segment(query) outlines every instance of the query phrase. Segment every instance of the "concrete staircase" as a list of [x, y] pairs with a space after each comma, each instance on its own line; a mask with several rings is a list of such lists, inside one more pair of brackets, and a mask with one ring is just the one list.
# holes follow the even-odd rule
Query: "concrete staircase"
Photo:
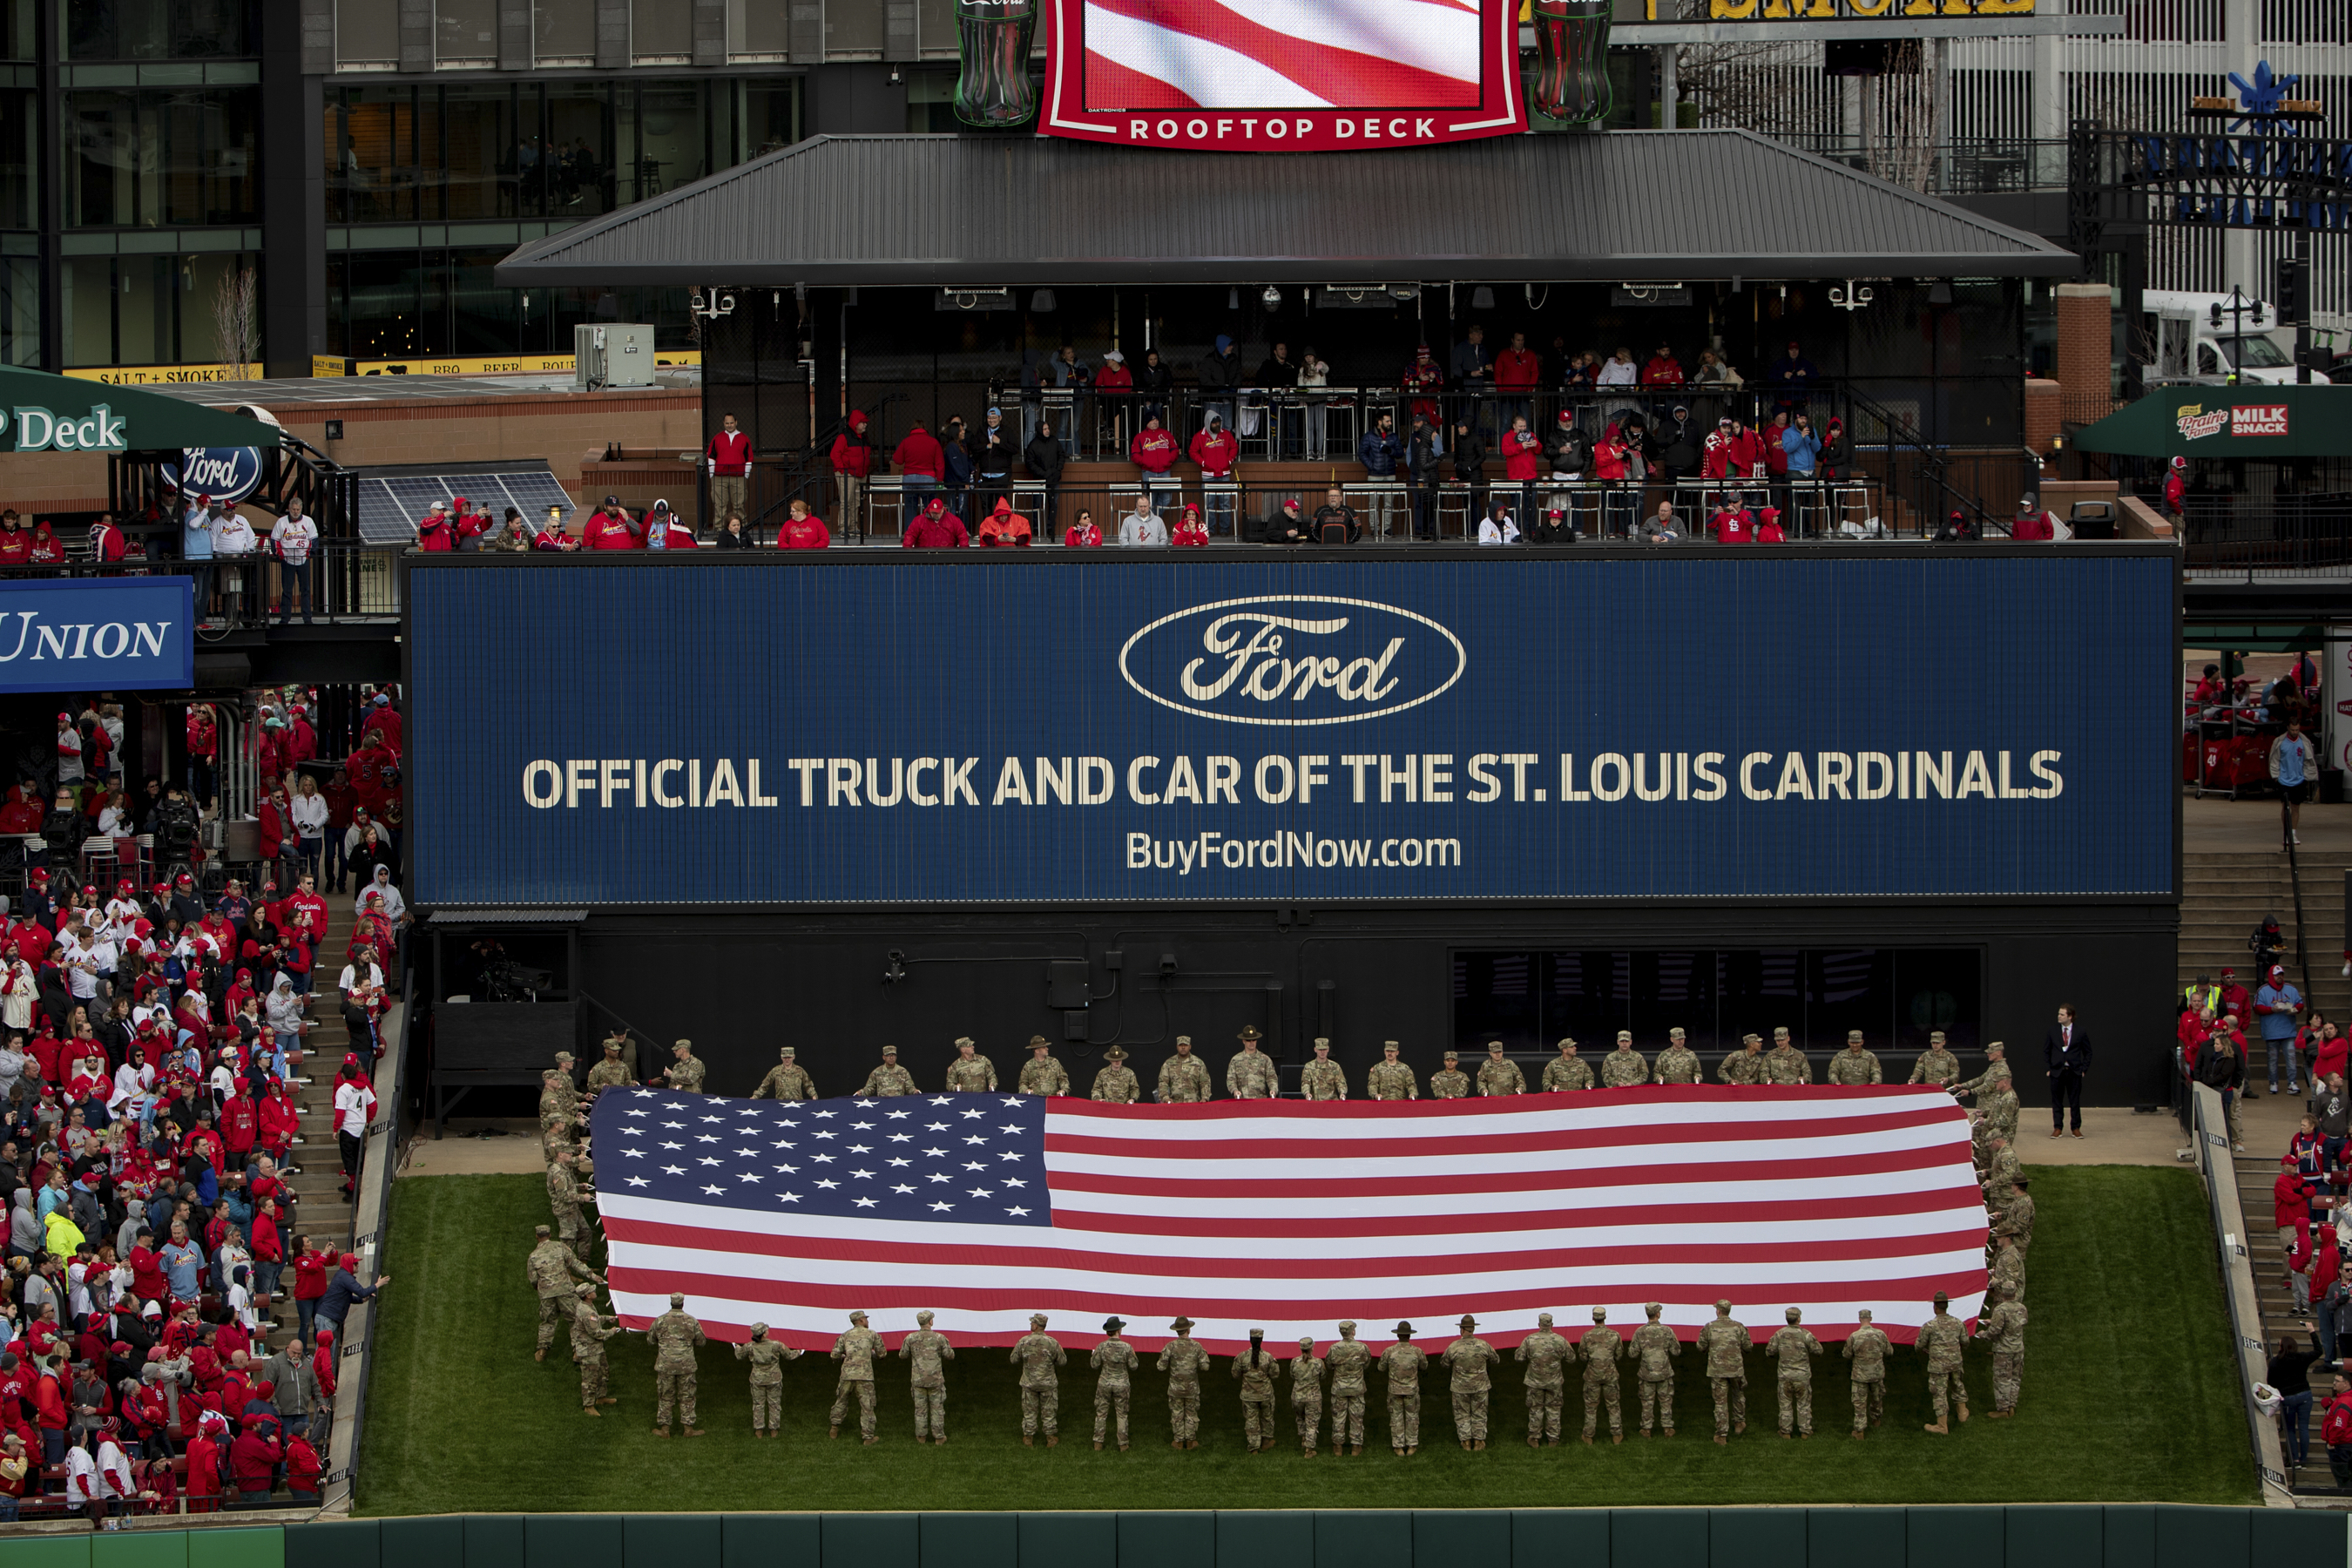
[[2289, 976], [2304, 989], [2301, 958], [2309, 958], [2309, 1004], [2342, 1027], [2352, 1024], [2352, 982], [2341, 974], [2346, 944], [2344, 877], [2352, 865], [2352, 852], [2307, 847], [2298, 850], [2294, 867], [2300, 879], [2306, 929], [2297, 930], [2294, 892], [2287, 856], [2276, 850], [2185, 851], [2176, 997], [2202, 973], [2218, 980], [2221, 967], [2233, 967], [2250, 992], [2258, 985], [2246, 940], [2265, 915], [2275, 914], [2287, 939]]
[[[2235, 1156], [2237, 1186], [2246, 1225], [2250, 1265], [2257, 1292], [2266, 1352], [2276, 1351], [2282, 1340], [2290, 1337], [2317, 1352], [2315, 1334], [2305, 1328], [2312, 1316], [2294, 1310], [2284, 1252], [2273, 1224], [2274, 1215], [2273, 1184], [2280, 1170], [2277, 1161], [2284, 1141], [2263, 1136], [2250, 1124], [2248, 1152]], [[2318, 1436], [2318, 1405], [2326, 1400], [2334, 1374], [2315, 1368], [2310, 1374], [2315, 1404], [2310, 1426], [2309, 1463], [2289, 1468], [2290, 1484], [2299, 1492], [2334, 1494], [2336, 1482]], [[2317, 1501], [2318, 1506], [2344, 1507], [2347, 1500]], [[2339, 1346], [2339, 1354], [2352, 1356], [2352, 1347]]]

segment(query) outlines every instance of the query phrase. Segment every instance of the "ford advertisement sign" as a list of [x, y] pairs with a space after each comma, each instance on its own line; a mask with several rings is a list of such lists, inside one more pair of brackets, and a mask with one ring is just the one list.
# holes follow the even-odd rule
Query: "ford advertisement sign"
[[742, 558], [657, 563], [417, 562], [412, 571], [414, 716], [408, 773], [417, 900], [628, 906], [2103, 896], [2164, 899], [2174, 892], [2173, 565], [2164, 554], [2120, 548], [2064, 553], [1513, 555], [1409, 561], [1285, 556], [980, 560]]
[[256, 447], [184, 448], [180, 465], [163, 465], [162, 477], [192, 500], [201, 495], [233, 504], [247, 500], [261, 485], [263, 479], [263, 453]]
[[0, 581], [0, 691], [153, 691], [185, 689], [193, 684], [194, 626], [192, 581], [185, 577], [123, 577], [104, 580]]

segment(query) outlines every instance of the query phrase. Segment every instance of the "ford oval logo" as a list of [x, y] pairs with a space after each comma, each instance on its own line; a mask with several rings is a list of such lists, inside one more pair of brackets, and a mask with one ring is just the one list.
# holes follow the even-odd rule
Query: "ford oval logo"
[[164, 465], [162, 476], [186, 498], [207, 494], [215, 500], [232, 503], [242, 501], [258, 489], [263, 479], [262, 450], [251, 447], [184, 448], [180, 465]]
[[1213, 720], [1254, 725], [1309, 726], [1342, 723], [1394, 714], [1429, 700], [1454, 685], [1467, 669], [1467, 651], [1450, 629], [1418, 613], [1360, 598], [1305, 595], [1244, 597], [1199, 605], [1158, 618], [1132, 635], [1119, 651], [1119, 671], [1137, 692], [1168, 708]]

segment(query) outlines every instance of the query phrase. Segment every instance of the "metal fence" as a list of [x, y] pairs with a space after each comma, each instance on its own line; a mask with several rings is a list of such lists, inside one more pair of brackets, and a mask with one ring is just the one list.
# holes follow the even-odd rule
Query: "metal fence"
[[2221, 1094], [2201, 1083], [2192, 1087], [2192, 1139], [2207, 1191], [2219, 1265], [2238, 1353], [2240, 1387], [2260, 1479], [2266, 1493], [2288, 1490], [2278, 1424], [2260, 1410], [2253, 1390], [2267, 1371], [2267, 1352], [2246, 1239], [2246, 1220], [2241, 1203], [2233, 1154]]
[[[88, 542], [77, 540], [68, 544], [68, 560], [56, 565], [27, 565], [0, 569], [0, 579], [75, 578], [92, 579], [122, 576], [180, 576], [198, 580], [197, 619], [232, 629], [257, 627], [287, 616], [301, 597], [307, 597], [312, 620], [395, 617], [402, 613], [396, 563], [401, 549], [336, 540], [323, 540], [312, 546], [307, 595], [293, 595], [295, 572], [271, 555], [259, 553], [193, 562], [146, 554], [107, 563], [95, 559]], [[167, 531], [176, 541], [177, 528]]]
[[2184, 565], [2193, 571], [2301, 574], [2325, 568], [2352, 568], [2352, 492], [2305, 496], [2277, 495], [2265, 499], [2223, 494], [2193, 495], [2185, 500]]

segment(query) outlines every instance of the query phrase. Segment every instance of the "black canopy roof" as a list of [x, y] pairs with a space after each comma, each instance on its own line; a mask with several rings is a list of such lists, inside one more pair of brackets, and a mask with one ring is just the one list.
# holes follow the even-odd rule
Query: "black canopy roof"
[[1417, 149], [1295, 154], [1223, 154], [1122, 147], [1060, 139], [907, 135], [814, 138], [521, 247], [497, 268], [505, 286], [624, 284], [1013, 286], [1191, 282], [1697, 281], [1740, 278], [2074, 276], [2072, 254], [1939, 201], [1740, 131], [1521, 135]]

